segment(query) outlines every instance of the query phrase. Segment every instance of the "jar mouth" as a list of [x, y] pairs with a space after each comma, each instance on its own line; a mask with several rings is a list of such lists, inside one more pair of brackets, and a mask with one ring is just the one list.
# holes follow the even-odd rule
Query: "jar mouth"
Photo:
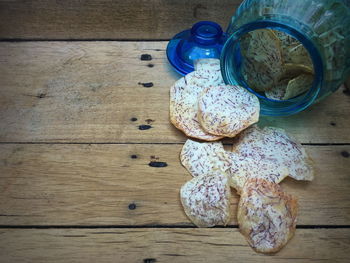
[[[261, 20], [245, 24], [233, 33], [224, 45], [221, 55], [221, 69], [223, 78], [226, 84], [239, 85], [244, 87], [258, 97], [260, 101], [261, 111], [261, 115], [268, 116], [283, 116], [295, 114], [305, 109], [315, 101], [320, 91], [322, 85], [324, 72], [323, 71], [323, 63], [319, 52], [311, 40], [307, 35], [288, 25], [272, 20]], [[242, 59], [238, 42], [241, 36], [251, 31], [257, 30], [258, 29], [271, 29], [280, 31], [288, 34], [297, 39], [307, 50], [312, 61], [314, 69], [314, 80], [311, 88], [304, 94], [291, 99], [280, 101], [267, 98], [258, 93], [251, 88], [249, 86], [240, 72], [240, 68], [242, 61]]]

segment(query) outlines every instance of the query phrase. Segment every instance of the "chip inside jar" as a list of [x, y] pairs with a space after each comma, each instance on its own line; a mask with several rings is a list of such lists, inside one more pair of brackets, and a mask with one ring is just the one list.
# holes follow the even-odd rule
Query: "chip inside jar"
[[265, 29], [261, 29], [252, 31], [244, 35], [240, 41], [240, 46], [242, 58], [241, 73], [247, 84], [256, 92], [270, 99], [279, 101], [291, 99], [304, 94], [312, 87], [314, 76], [314, 71], [312, 61], [307, 50], [298, 40], [283, 32], [275, 30]]

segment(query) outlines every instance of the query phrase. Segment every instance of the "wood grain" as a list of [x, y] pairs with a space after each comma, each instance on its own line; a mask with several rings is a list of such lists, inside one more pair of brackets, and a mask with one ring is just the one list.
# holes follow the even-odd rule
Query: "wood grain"
[[221, 24], [225, 29], [241, 0], [193, 0], [189, 1], [181, 0], [174, 1], [158, 0], [113, 0], [69, 0], [39, 0], [35, 1], [17, 0], [0, 1], [0, 38], [15, 39], [169, 39], [175, 34], [192, 26], [195, 22], [203, 20], [212, 20]]
[[0, 244], [3, 263], [24, 262], [92, 262], [114, 262], [143, 263], [168, 262], [190, 263], [197, 262], [248, 262], [306, 262], [348, 262], [348, 252], [350, 248], [350, 229], [298, 229], [293, 239], [278, 254], [268, 256], [255, 253], [248, 245], [237, 229], [142, 229], [105, 229], [35, 229], [0, 229], [1, 237]]
[[[192, 225], [183, 212], [179, 199], [179, 188], [191, 177], [181, 165], [179, 159], [180, 145], [141, 145], [137, 144], [127, 145], [78, 145], [72, 144], [52, 145], [48, 144], [36, 145], [11, 144], [0, 146], [0, 225], [159, 225]], [[308, 146], [307, 148], [314, 160], [317, 168], [317, 174], [314, 182], [304, 182], [287, 179], [282, 184], [287, 192], [296, 195], [299, 199], [300, 210], [298, 225], [350, 225], [350, 199], [349, 195], [350, 183], [350, 159], [344, 152], [350, 152], [350, 146]], [[232, 209], [233, 215], [230, 225], [236, 225], [236, 207], [239, 197], [233, 192]]]
[[[166, 42], [37, 42], [11, 43], [1, 42], [0, 47], [0, 85], [1, 89], [0, 104], [0, 142], [123, 142], [174, 143], [184, 142], [186, 138], [182, 133], [169, 124], [168, 110], [169, 96], [169, 88], [179, 76], [170, 68], [165, 55]], [[310, 109], [295, 116], [280, 118], [262, 118], [261, 125], [272, 125], [286, 129], [303, 143], [350, 143], [350, 125], [348, 114], [350, 98], [342, 88], [339, 91]], [[153, 60], [139, 60], [142, 54], [150, 54]]]

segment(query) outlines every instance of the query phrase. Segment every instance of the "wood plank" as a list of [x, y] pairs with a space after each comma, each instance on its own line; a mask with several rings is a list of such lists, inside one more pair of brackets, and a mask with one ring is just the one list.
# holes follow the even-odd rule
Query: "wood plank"
[[131, 1], [119, 0], [72, 0], [68, 1], [46, 0], [29, 1], [23, 0], [13, 0], [9, 1], [0, 1], [0, 38], [41, 39], [169, 39], [175, 34], [192, 26], [195, 22], [203, 20], [212, 20], [222, 24], [225, 29], [241, 0], [193, 0], [189, 1], [181, 0], [174, 1], [158, 0], [135, 0]]
[[[0, 70], [1, 74], [0, 85], [1, 89], [0, 104], [0, 142], [147, 142], [176, 143], [183, 142], [187, 139], [182, 133], [169, 124], [168, 112], [169, 88], [179, 76], [171, 68], [166, 59], [165, 52], [166, 42], [42, 42], [8, 43], [1, 42], [0, 47]], [[263, 118], [263, 124], [285, 128], [303, 143], [350, 143], [350, 122], [348, 116], [350, 96], [341, 89], [339, 91], [310, 109], [297, 115], [283, 118]], [[152, 55], [152, 60], [148, 61], [139, 60], [142, 54]], [[149, 125], [153, 128], [140, 130], [139, 125]], [[132, 118], [138, 118], [134, 122]]]
[[348, 262], [348, 252], [350, 248], [350, 229], [298, 229], [293, 239], [277, 254], [268, 256], [255, 253], [248, 245], [237, 229], [142, 229], [129, 228], [125, 229], [100, 229], [0, 229], [1, 262], [118, 262], [143, 263], [166, 262], [179, 262], [183, 263], [190, 262], [273, 262]]
[[[181, 165], [178, 156], [182, 146], [178, 145], [64, 145], [21, 145], [0, 145], [0, 225], [192, 225], [183, 212], [179, 199], [179, 188], [191, 177]], [[349, 159], [350, 146], [308, 146], [307, 149], [315, 161], [317, 169], [316, 179], [312, 182], [298, 182], [291, 179], [285, 180], [282, 184], [288, 192], [295, 195], [299, 198], [300, 209], [298, 225], [350, 225], [350, 170]], [[233, 192], [232, 209], [233, 215], [230, 225], [236, 225], [236, 207], [239, 197]], [[162, 167], [149, 167], [151, 161], [162, 162]]]

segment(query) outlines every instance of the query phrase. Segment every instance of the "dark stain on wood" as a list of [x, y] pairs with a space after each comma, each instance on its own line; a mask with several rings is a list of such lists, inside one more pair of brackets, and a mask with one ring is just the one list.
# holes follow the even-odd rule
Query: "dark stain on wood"
[[193, 17], [196, 18], [197, 18], [198, 14], [198, 9], [208, 9], [206, 7], [201, 4], [196, 4], [198, 5], [194, 6], [193, 11]]
[[154, 64], [153, 64], [149, 63], [151, 64], [146, 65], [151, 68], [154, 67]]
[[86, 235], [62, 235], [62, 237], [86, 237]]
[[133, 117], [129, 120], [133, 122], [134, 122], [138, 120], [136, 117]]
[[148, 61], [152, 60], [152, 56], [149, 54], [142, 54], [140, 59], [143, 61]]
[[143, 49], [145, 50], [149, 50], [158, 51], [165, 51], [165, 49], [151, 48], [147, 49]]
[[40, 99], [43, 98], [47, 97], [46, 96], [46, 94], [44, 93], [39, 93], [36, 97]]
[[345, 85], [344, 84], [345, 89], [344, 87], [343, 93], [348, 96], [350, 96], [350, 88]]
[[134, 203], [132, 203], [128, 205], [128, 209], [131, 210], [135, 210], [136, 208], [136, 204]]
[[138, 157], [138, 156], [134, 154], [134, 155], [129, 156], [133, 159], [137, 159]]
[[139, 130], [147, 130], [152, 128], [152, 126], [148, 125], [140, 125], [138, 126]]
[[149, 119], [147, 119], [145, 120], [147, 124], [151, 124], [156, 120]]
[[143, 263], [153, 263], [157, 261], [156, 259], [152, 258], [145, 258], [147, 259], [143, 259]]
[[344, 158], [349, 158], [350, 155], [348, 151], [342, 151], [341, 154]]
[[336, 123], [334, 122], [330, 122], [331, 127], [332, 126], [336, 126]]
[[138, 84], [143, 86], [144, 87], [149, 88], [154, 86], [155, 85], [151, 82], [144, 83], [140, 82]]
[[149, 164], [150, 167], [154, 167], [159, 168], [167, 167], [168, 166], [166, 162], [151, 161]]

